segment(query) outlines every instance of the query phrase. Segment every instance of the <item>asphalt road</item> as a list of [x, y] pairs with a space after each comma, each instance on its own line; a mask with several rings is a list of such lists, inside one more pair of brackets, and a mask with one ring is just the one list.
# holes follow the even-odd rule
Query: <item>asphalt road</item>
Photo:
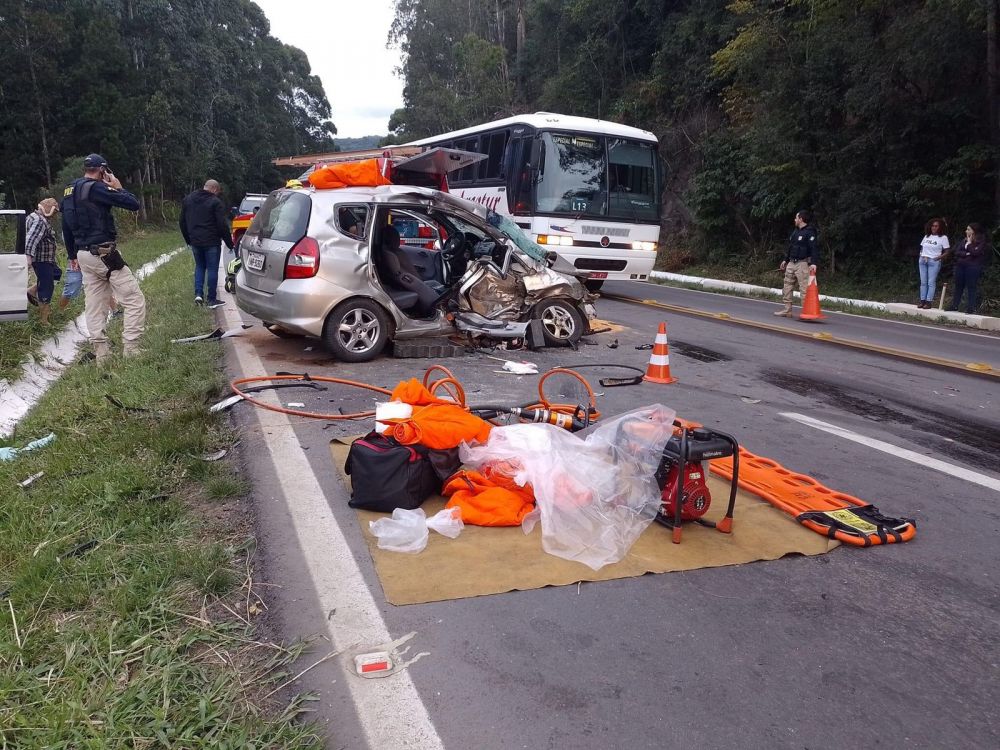
[[[790, 332], [815, 334], [824, 333], [864, 344], [902, 350], [929, 357], [943, 358], [962, 363], [984, 363], [1000, 373], [1000, 335], [994, 332], [968, 330], [870, 317], [863, 315], [824, 310], [826, 319], [820, 322], [808, 322], [774, 316], [774, 312], [782, 308], [779, 302], [771, 302], [642, 282], [607, 282], [602, 290], [605, 294], [642, 300], [648, 299], [701, 312], [722, 314], [783, 329]], [[800, 309], [797, 304], [794, 311], [797, 316]]]
[[[259, 537], [259, 575], [266, 582], [269, 625], [286, 638], [320, 637], [307, 666], [331, 648], [321, 640], [353, 611], [329, 605], [331, 599], [370, 601], [393, 638], [412, 632], [414, 652], [430, 652], [405, 672], [418, 702], [383, 704], [377, 690], [360, 691], [345, 659], [331, 659], [306, 673], [297, 688], [317, 692], [314, 718], [327, 728], [330, 748], [395, 749], [368, 742], [384, 723], [414, 730], [413, 741], [398, 747], [495, 748], [834, 748], [855, 746], [905, 748], [1000, 747], [1000, 586], [997, 575], [1000, 491], [815, 429], [783, 415], [803, 414], [975, 473], [994, 483], [1000, 478], [1000, 381], [707, 319], [669, 313], [672, 373], [680, 382], [602, 390], [598, 406], [607, 415], [660, 401], [684, 416], [734, 433], [748, 449], [918, 523], [918, 538], [907, 544], [868, 549], [839, 548], [825, 555], [400, 607], [387, 604], [328, 448], [330, 438], [363, 432], [368, 426], [303, 420], [265, 421], [251, 405], [239, 404], [231, 413], [242, 434], [243, 461], [253, 486]], [[265, 371], [309, 371], [389, 386], [422, 372], [431, 361], [382, 359], [366, 365], [337, 364], [312, 340], [280, 340], [255, 327], [246, 338], [227, 340], [234, 375], [256, 356]], [[597, 311], [624, 330], [587, 337], [592, 345], [522, 355], [541, 366], [615, 362], [645, 367], [649, 353], [634, 347], [651, 342], [663, 310], [601, 299]], [[975, 361], [997, 341], [945, 330], [908, 332], [879, 320], [836, 315], [825, 329], [913, 345], [917, 338]], [[522, 401], [534, 393], [536, 378], [494, 374], [500, 364], [478, 353], [445, 361], [466, 386], [471, 400]], [[280, 397], [322, 410], [341, 405], [346, 412], [371, 403], [368, 393], [289, 391]], [[723, 297], [711, 303], [766, 317], [774, 305]], [[288, 470], [300, 461], [316, 476], [318, 498]], [[342, 534], [319, 550], [320, 527], [327, 516]], [[360, 584], [341, 577], [343, 559], [360, 570]], [[305, 524], [295, 516], [306, 505], [314, 509]], [[433, 737], [420, 734], [425, 711]], [[396, 715], [386, 705], [416, 707]]]

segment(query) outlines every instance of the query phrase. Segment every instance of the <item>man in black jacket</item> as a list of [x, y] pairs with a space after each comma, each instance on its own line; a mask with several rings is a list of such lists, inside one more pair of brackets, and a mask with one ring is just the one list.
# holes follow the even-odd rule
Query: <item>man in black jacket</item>
[[792, 317], [793, 290], [797, 285], [803, 301], [811, 273], [815, 273], [819, 258], [819, 250], [816, 231], [813, 225], [810, 212], [804, 210], [797, 213], [794, 220], [795, 228], [789, 238], [785, 256], [778, 269], [784, 273], [783, 294], [783, 308], [773, 314], [782, 317]]
[[225, 304], [217, 299], [217, 286], [222, 242], [229, 248], [233, 248], [230, 229], [223, 204], [219, 197], [221, 186], [215, 179], [208, 179], [202, 189], [194, 191], [183, 200], [179, 223], [183, 237], [191, 249], [195, 263], [194, 285], [196, 305], [205, 302], [203, 290], [207, 291], [207, 303], [209, 307], [217, 307]]

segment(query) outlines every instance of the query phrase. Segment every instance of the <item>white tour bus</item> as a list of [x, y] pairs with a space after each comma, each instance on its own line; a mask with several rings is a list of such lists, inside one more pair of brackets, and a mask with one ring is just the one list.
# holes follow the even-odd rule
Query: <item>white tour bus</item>
[[654, 133], [606, 121], [540, 112], [512, 117], [413, 142], [409, 146], [446, 147], [485, 154], [489, 158], [448, 176], [450, 192], [512, 217], [516, 224], [589, 276], [588, 286], [595, 290], [607, 279], [646, 279], [654, 265], [660, 230], [660, 198], [664, 181]]

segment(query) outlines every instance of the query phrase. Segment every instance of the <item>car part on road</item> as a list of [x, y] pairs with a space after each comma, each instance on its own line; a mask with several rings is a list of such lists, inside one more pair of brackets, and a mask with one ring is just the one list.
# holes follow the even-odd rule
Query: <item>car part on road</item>
[[[574, 365], [570, 368], [574, 370], [589, 369], [596, 369], [598, 368], [616, 373], [607, 377], [600, 377], [598, 381], [602, 387], [619, 387], [624, 386], [639, 385], [643, 382], [643, 378], [645, 371], [640, 368], [629, 365], [623, 365], [615, 363], [596, 363], [592, 364]], [[618, 375], [618, 371], [627, 371], [636, 373], [636, 375], [625, 376], [624, 374]]]
[[[676, 544], [681, 542], [682, 522], [692, 521], [724, 533], [731, 533], [739, 473], [739, 447], [735, 438], [728, 434], [699, 427], [690, 429], [679, 421], [675, 421], [678, 430], [667, 443], [655, 475], [662, 494], [662, 507], [655, 520], [672, 529], [672, 541]], [[704, 518], [711, 504], [711, 496], [706, 480], [707, 460], [733, 456], [729, 502], [724, 517], [717, 522], [709, 521]]]
[[456, 344], [445, 338], [419, 338], [417, 339], [397, 340], [393, 341], [393, 356], [397, 358], [449, 358], [459, 356], [466, 351], [465, 347]]
[[[741, 448], [737, 457], [713, 460], [710, 465], [713, 472], [728, 479], [735, 479], [739, 485], [792, 516], [804, 526], [820, 534], [847, 544], [865, 547], [911, 541], [917, 532], [914, 519], [888, 517], [880, 513], [877, 507], [852, 496], [831, 490], [809, 476], [792, 472], [770, 459], [757, 456]], [[744, 468], [738, 471], [734, 470], [741, 462]]]

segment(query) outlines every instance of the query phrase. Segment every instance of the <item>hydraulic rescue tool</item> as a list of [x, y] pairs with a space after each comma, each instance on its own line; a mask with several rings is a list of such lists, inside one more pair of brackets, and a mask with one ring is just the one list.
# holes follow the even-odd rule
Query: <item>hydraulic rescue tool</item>
[[[662, 493], [662, 507], [654, 520], [672, 529], [673, 543], [681, 543], [681, 524], [686, 521], [692, 521], [724, 533], [731, 533], [739, 474], [739, 447], [735, 438], [727, 434], [702, 427], [690, 429], [679, 422], [675, 422], [675, 433], [665, 447], [655, 478]], [[706, 480], [709, 460], [733, 456], [728, 507], [724, 517], [717, 522], [710, 521], [704, 518], [711, 505], [711, 494]]]

